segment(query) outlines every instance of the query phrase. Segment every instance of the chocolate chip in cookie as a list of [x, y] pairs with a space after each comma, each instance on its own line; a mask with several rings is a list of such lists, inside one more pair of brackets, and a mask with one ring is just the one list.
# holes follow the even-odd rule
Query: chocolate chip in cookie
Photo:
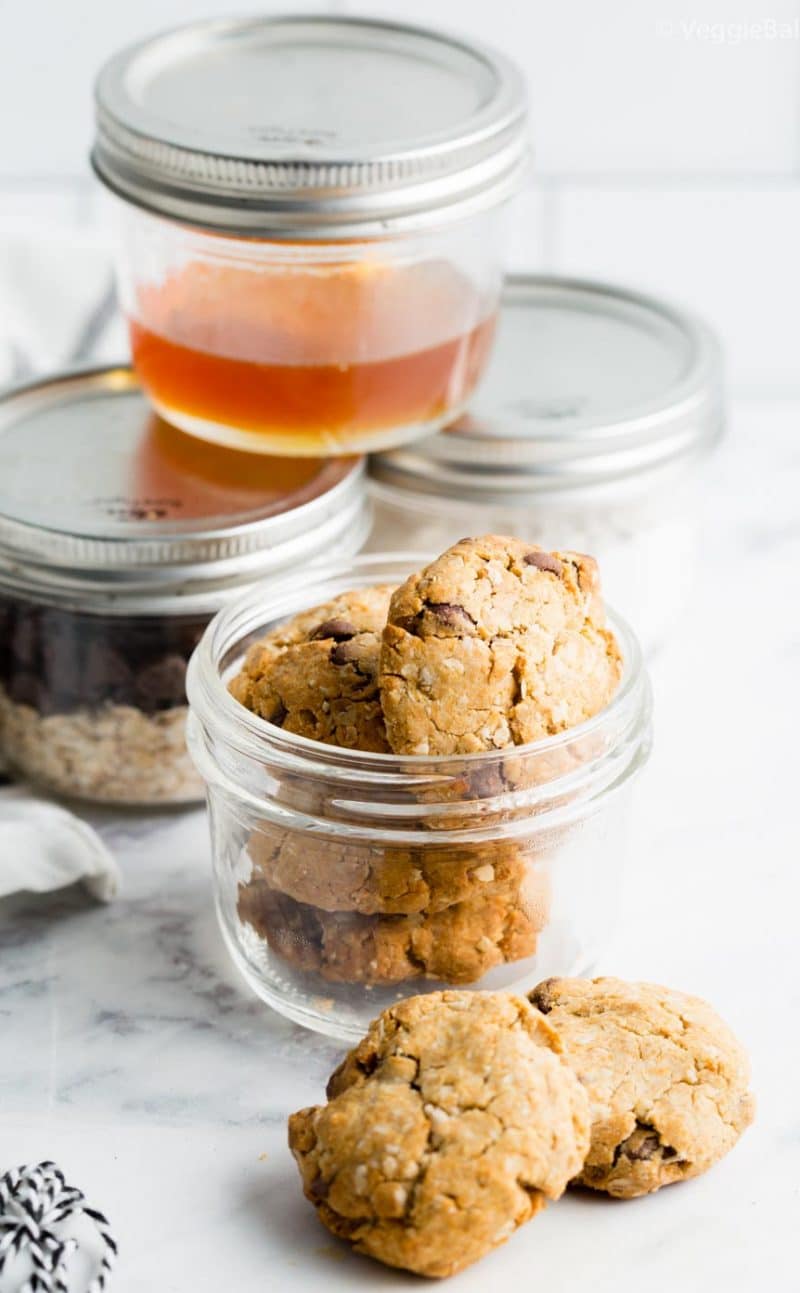
[[540, 570], [549, 572], [559, 577], [563, 574], [563, 564], [554, 554], [539, 550], [533, 550], [526, 553], [523, 559], [526, 565], [531, 565]]
[[544, 1014], [548, 1014], [553, 1008], [557, 1000], [554, 989], [560, 981], [554, 977], [541, 982], [529, 995], [529, 999], [534, 1006]]
[[317, 626], [309, 635], [309, 640], [332, 639], [338, 642], [343, 642], [356, 636], [359, 630], [353, 623], [342, 618], [334, 618], [325, 621]]
[[332, 664], [339, 666], [357, 662], [360, 654], [358, 644], [349, 639], [339, 640], [336, 646], [332, 649], [329, 657]]
[[475, 630], [475, 622], [464, 606], [455, 603], [445, 602], [433, 602], [427, 601], [424, 610], [431, 615], [438, 625], [448, 630], [453, 630], [456, 635], [472, 634]]

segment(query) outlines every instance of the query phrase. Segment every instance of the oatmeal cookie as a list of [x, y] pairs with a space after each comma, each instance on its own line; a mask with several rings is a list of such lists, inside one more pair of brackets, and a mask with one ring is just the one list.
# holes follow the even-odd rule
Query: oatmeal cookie
[[582, 1162], [588, 1143], [588, 1108], [585, 1093], [561, 1059], [557, 1035], [523, 999], [511, 995], [446, 991], [408, 999], [384, 1012], [330, 1081], [328, 1105], [300, 1110], [289, 1119], [289, 1144], [300, 1171], [306, 1196], [314, 1204], [325, 1227], [363, 1252], [389, 1265], [427, 1276], [448, 1276], [471, 1264], [505, 1241], [551, 1199], [557, 1199]]
[[298, 901], [330, 911], [347, 911], [370, 915], [433, 913], [459, 902], [492, 893], [517, 894], [525, 884], [533, 862], [515, 841], [441, 846], [425, 843], [417, 847], [400, 848], [327, 840], [299, 831], [282, 831], [266, 823], [250, 837], [248, 852], [256, 874], [273, 887]]
[[564, 1044], [566, 1057], [590, 1097], [593, 1142], [577, 1182], [620, 1198], [631, 1198], [702, 1173], [731, 1149], [753, 1118], [754, 1100], [748, 1089], [749, 1065], [745, 1051], [715, 1012], [703, 1000], [655, 985], [609, 978], [546, 980], [530, 993], [530, 1000], [556, 1028]]
[[294, 733], [327, 744], [373, 752], [389, 752], [377, 683], [380, 636], [386, 619], [391, 591], [386, 585], [343, 593], [329, 602], [296, 615], [250, 647], [240, 673], [229, 683], [229, 691], [238, 701], [265, 720]]
[[605, 624], [597, 567], [592, 558], [573, 553], [551, 553], [519, 539], [491, 535], [461, 541], [419, 573], [411, 576], [392, 596], [380, 653], [380, 690], [388, 741], [394, 753], [421, 755], [471, 753], [527, 743], [572, 727], [594, 715], [610, 701], [623, 671], [617, 643]]
[[462, 901], [433, 914], [424, 913], [406, 916], [367, 916], [353, 912], [328, 912], [297, 901], [275, 890], [260, 880], [240, 888], [238, 908], [240, 918], [266, 940], [274, 951], [296, 969], [319, 974], [325, 981], [346, 983], [391, 984], [422, 977], [454, 984], [474, 983], [496, 965], [526, 958], [534, 953], [543, 915], [542, 906], [495, 893]]

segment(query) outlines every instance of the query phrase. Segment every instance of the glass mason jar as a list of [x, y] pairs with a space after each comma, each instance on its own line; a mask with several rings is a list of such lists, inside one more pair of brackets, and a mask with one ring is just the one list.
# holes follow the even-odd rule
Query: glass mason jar
[[134, 365], [155, 408], [182, 431], [228, 445], [273, 454], [347, 454], [406, 442], [440, 427], [464, 409], [489, 356], [501, 283], [498, 207], [515, 188], [527, 154], [523, 78], [502, 56], [428, 30], [361, 19], [264, 17], [254, 20], [197, 23], [122, 51], [104, 67], [97, 82], [97, 135], [92, 162], [105, 185], [119, 196], [121, 297], [129, 322]]
[[255, 580], [286, 573], [333, 551], [347, 558], [360, 548], [370, 524], [362, 460], [274, 460], [203, 446], [162, 422], [150, 410], [130, 369], [119, 367], [64, 375], [22, 387], [0, 399], [0, 762], [13, 772], [61, 795], [124, 804], [177, 804], [200, 799], [204, 789], [185, 748], [186, 663], [213, 614]]
[[551, 548], [590, 552], [599, 560], [607, 598], [634, 624], [647, 655], [667, 638], [688, 602], [700, 548], [704, 465], [723, 430], [724, 401], [719, 347], [706, 327], [682, 311], [643, 295], [607, 285], [576, 280], [519, 276], [508, 280], [500, 312], [498, 339], [484, 383], [464, 417], [447, 430], [415, 445], [374, 456], [369, 467], [375, 519], [368, 550], [398, 551], [410, 541], [438, 552], [468, 533], [508, 533]]
[[274, 454], [340, 454], [385, 447], [431, 432], [462, 412], [482, 373], [491, 348], [501, 284], [495, 212], [483, 212], [446, 229], [368, 241], [291, 243], [211, 235], [116, 203], [121, 241], [119, 276], [121, 305], [128, 320], [133, 363], [153, 406], [169, 422], [192, 434], [234, 447]]
[[358, 1037], [376, 1013], [400, 997], [448, 986], [525, 990], [547, 975], [586, 973], [595, 962], [615, 919], [632, 780], [648, 755], [651, 736], [651, 694], [636, 640], [623, 621], [610, 617], [625, 659], [624, 677], [610, 706], [582, 726], [528, 746], [453, 758], [368, 754], [309, 741], [263, 721], [233, 699], [226, 687], [248, 644], [291, 614], [354, 588], [401, 581], [427, 559], [409, 553], [320, 566], [299, 590], [295, 580], [253, 589], [213, 620], [191, 660], [188, 678], [190, 751], [207, 786], [216, 902], [221, 928], [235, 965], [256, 993], [281, 1013], [315, 1030], [348, 1039]]

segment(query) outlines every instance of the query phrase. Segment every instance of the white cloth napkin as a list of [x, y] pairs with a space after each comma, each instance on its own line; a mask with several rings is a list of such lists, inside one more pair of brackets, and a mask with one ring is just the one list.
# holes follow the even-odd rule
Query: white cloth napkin
[[37, 798], [33, 793], [21, 787], [5, 788], [0, 796], [0, 898], [22, 890], [38, 893], [48, 892], [82, 881], [90, 893], [100, 902], [109, 902], [119, 890], [121, 878], [117, 864], [98, 834], [90, 825], [65, 808]]

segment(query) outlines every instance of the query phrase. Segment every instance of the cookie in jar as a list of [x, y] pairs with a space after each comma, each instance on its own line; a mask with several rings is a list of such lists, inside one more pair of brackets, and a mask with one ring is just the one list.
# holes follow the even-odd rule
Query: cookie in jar
[[636, 639], [622, 620], [604, 606], [596, 563], [584, 554], [548, 550], [501, 534], [466, 539], [434, 559], [414, 553], [322, 565], [298, 587], [296, 579], [249, 596], [215, 618], [189, 666], [190, 748], [208, 788], [214, 827], [214, 877], [220, 922], [234, 961], [254, 990], [279, 1011], [317, 1030], [341, 1037], [355, 1037], [377, 1010], [413, 993], [457, 988], [529, 990], [546, 975], [589, 968], [612, 927], [630, 794], [650, 745], [650, 692]]

